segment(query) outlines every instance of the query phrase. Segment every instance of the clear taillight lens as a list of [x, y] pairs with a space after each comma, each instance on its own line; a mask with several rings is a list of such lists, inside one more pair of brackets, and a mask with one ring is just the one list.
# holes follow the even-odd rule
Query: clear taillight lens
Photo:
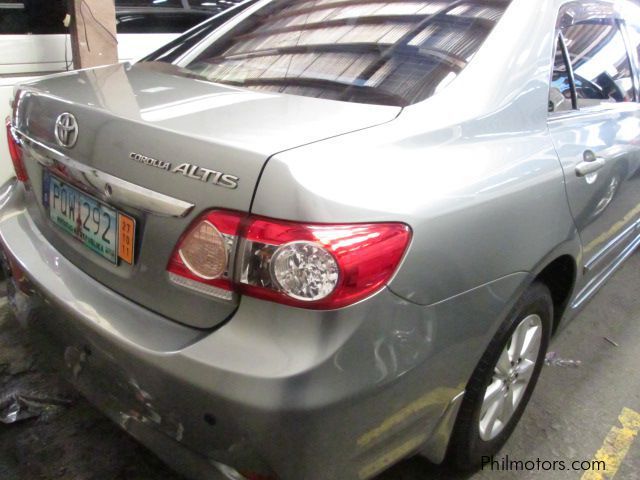
[[292, 298], [303, 301], [316, 301], [328, 297], [336, 288], [339, 278], [339, 267], [337, 261], [329, 251], [321, 245], [315, 243], [303, 241], [298, 241], [282, 245], [274, 253], [270, 261], [271, 276], [275, 284], [284, 292]]
[[[231, 298], [231, 291], [290, 305], [316, 309], [336, 309], [355, 303], [374, 293], [390, 280], [400, 264], [411, 238], [410, 227], [399, 223], [336, 225], [307, 224], [246, 216], [232, 212], [214, 211], [208, 213], [195, 222], [178, 244], [168, 268], [174, 282], [221, 298]], [[203, 285], [225, 290], [221, 296], [217, 290], [205, 291]]]
[[191, 231], [187, 234], [180, 246], [178, 252], [183, 263], [197, 276], [206, 280], [211, 280], [220, 278], [226, 271], [228, 267], [228, 250], [227, 243], [224, 236], [213, 224], [208, 221], [204, 221], [199, 224]]
[[175, 283], [202, 293], [224, 299], [230, 300], [235, 290], [231, 278], [231, 262], [241, 218], [239, 214], [232, 212], [213, 211], [206, 214], [200, 218], [187, 230], [178, 243], [167, 268], [169, 272], [171, 280]]
[[9, 151], [16, 175], [17, 179], [22, 182], [25, 182], [29, 179], [23, 162], [21, 145], [12, 131], [10, 118], [6, 118], [6, 129]]

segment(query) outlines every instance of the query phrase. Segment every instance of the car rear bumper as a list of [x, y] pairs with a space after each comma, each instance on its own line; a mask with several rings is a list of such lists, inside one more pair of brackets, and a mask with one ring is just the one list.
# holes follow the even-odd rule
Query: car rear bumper
[[238, 478], [224, 473], [226, 464], [239, 472], [274, 473], [282, 480], [358, 479], [371, 477], [402, 457], [421, 451], [436, 462], [443, 458], [460, 395], [481, 353], [528, 276], [515, 274], [428, 308], [407, 302], [387, 290], [350, 308], [329, 312], [306, 311], [244, 297], [232, 320], [215, 330], [198, 330], [173, 322], [105, 288], [59, 254], [38, 231], [24, 206], [25, 187], [10, 182], [0, 189], [0, 244], [12, 267], [14, 291], [12, 302], [19, 320], [30, 328], [60, 365], [60, 370], [88, 399], [177, 470], [197, 479]]

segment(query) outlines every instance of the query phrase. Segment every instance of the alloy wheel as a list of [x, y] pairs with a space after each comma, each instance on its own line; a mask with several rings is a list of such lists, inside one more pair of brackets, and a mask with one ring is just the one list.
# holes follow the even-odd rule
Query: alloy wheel
[[482, 440], [489, 441], [498, 436], [509, 422], [523, 397], [526, 391], [538, 360], [543, 332], [542, 320], [539, 315], [533, 314], [524, 318], [515, 329], [500, 356], [494, 368], [494, 374], [485, 392], [480, 414], [479, 431]]

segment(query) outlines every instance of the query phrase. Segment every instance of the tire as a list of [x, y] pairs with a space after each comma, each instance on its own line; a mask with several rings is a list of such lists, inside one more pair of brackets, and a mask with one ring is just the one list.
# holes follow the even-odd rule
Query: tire
[[[455, 469], [467, 471], [481, 469], [483, 457], [493, 456], [501, 449], [515, 428], [533, 392], [542, 368], [550, 340], [553, 322], [553, 302], [548, 288], [540, 282], [535, 282], [525, 291], [491, 341], [468, 382], [449, 446], [447, 457], [447, 462]], [[510, 355], [520, 347], [518, 340], [524, 331], [523, 348], [529, 347], [521, 357]], [[504, 396], [504, 410], [499, 410], [500, 395]], [[494, 412], [502, 412], [506, 420], [502, 421]], [[521, 358], [520, 363], [512, 364], [511, 358]], [[485, 403], [485, 394], [489, 395]], [[519, 326], [518, 334], [514, 334]], [[539, 346], [537, 341], [539, 331]]]

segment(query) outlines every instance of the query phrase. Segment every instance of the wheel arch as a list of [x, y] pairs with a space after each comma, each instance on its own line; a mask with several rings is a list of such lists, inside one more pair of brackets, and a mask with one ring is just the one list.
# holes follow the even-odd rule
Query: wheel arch
[[552, 296], [554, 311], [553, 335], [557, 332], [564, 319], [582, 276], [581, 266], [582, 252], [582, 245], [577, 231], [574, 229], [570, 238], [553, 249], [539, 262], [530, 271], [532, 275], [532, 282], [539, 281], [546, 285]]
[[553, 302], [553, 328], [552, 333], [555, 334], [568, 307], [575, 288], [577, 273], [577, 266], [574, 258], [569, 255], [562, 255], [552, 261], [536, 276], [534, 281], [539, 281], [546, 285], [550, 292]]

